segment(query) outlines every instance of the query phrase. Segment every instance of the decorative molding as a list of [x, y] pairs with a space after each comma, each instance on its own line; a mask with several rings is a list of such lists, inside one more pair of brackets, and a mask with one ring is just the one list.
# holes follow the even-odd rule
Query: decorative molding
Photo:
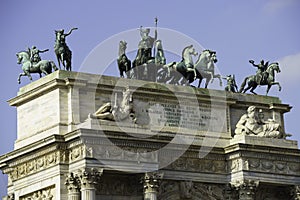
[[167, 180], [163, 180], [161, 184], [158, 196], [158, 199], [163, 200], [198, 200], [202, 199], [219, 200], [224, 199], [224, 197], [225, 185], [219, 184], [202, 183], [189, 181], [179, 181]]
[[51, 186], [46, 188], [30, 193], [31, 194], [27, 194], [19, 198], [21, 200], [54, 200], [55, 198], [55, 186]]
[[67, 161], [66, 156], [68, 151], [64, 150], [60, 149], [60, 150], [49, 152], [43, 155], [39, 152], [34, 155], [36, 155], [35, 157], [31, 156], [29, 157], [34, 158], [30, 160], [26, 159], [23, 159], [27, 161], [26, 162], [15, 164], [18, 162], [16, 162], [5, 172], [8, 174], [10, 182], [12, 182], [21, 178], [37, 172], [41, 171], [58, 164], [61, 163], [66, 163]]
[[131, 174], [127, 175], [122, 175], [118, 174], [118, 175], [107, 174], [103, 174], [103, 175], [96, 186], [97, 190], [97, 194], [104, 195], [126, 196], [142, 196], [143, 192], [143, 186], [140, 184], [138, 175]]
[[225, 160], [211, 160], [207, 159], [191, 158], [181, 157], [175, 161], [168, 166], [167, 169], [178, 170], [190, 171], [197, 172], [203, 172], [222, 173], [226, 173], [228, 172], [228, 168], [227, 164]]

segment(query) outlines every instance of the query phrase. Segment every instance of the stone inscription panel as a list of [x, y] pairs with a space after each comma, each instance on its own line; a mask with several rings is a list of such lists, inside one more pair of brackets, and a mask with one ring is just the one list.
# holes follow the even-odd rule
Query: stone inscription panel
[[162, 103], [160, 102], [152, 101], [148, 103], [148, 108], [147, 110], [150, 118], [150, 122], [151, 126], [163, 127], [167, 127], [191, 129], [199, 131], [223, 132], [227, 132], [226, 108], [218, 106], [208, 104], [200, 103], [199, 106], [195, 105], [190, 105], [184, 103], [178, 104], [166, 102]]

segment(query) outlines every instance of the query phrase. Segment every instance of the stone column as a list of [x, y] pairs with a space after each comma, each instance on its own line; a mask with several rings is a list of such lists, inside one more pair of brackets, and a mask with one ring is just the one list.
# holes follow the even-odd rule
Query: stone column
[[238, 193], [239, 200], [254, 200], [255, 198], [256, 190], [258, 186], [259, 182], [260, 181], [249, 180], [245, 180], [241, 182], [237, 181], [237, 182], [233, 184], [236, 189], [237, 189]]
[[80, 177], [81, 187], [81, 199], [84, 200], [96, 200], [96, 185], [97, 185], [101, 175], [102, 175], [103, 171], [103, 169], [98, 170], [93, 168], [91, 169], [83, 169], [79, 176]]
[[157, 200], [157, 196], [161, 180], [163, 176], [163, 174], [162, 173], [152, 172], [147, 172], [143, 178], [144, 190], [144, 200]]
[[80, 181], [78, 176], [73, 174], [74, 173], [70, 173], [66, 179], [66, 180], [65, 184], [68, 190], [68, 200], [80, 200]]

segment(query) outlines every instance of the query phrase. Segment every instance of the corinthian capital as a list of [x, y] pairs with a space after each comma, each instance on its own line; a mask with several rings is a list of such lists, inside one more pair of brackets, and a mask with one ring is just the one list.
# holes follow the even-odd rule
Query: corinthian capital
[[84, 169], [79, 173], [79, 177], [81, 185], [81, 188], [95, 188], [96, 184], [97, 185], [100, 178], [103, 173], [103, 169], [99, 169], [91, 168], [89, 169]]
[[80, 180], [77, 174], [75, 175], [74, 173], [70, 173], [67, 177], [65, 183], [65, 184], [67, 188], [70, 192], [75, 192], [79, 191], [80, 187]]
[[153, 172], [146, 172], [142, 180], [144, 187], [145, 193], [150, 192], [158, 192], [158, 189], [160, 185], [160, 183], [163, 177], [163, 173]]

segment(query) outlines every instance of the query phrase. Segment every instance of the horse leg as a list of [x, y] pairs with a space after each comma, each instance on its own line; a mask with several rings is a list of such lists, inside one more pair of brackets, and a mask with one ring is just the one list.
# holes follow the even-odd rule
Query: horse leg
[[61, 71], [61, 65], [60, 67], [61, 61], [60, 57], [57, 53], [56, 55], [58, 62], [59, 68]]
[[246, 77], [242, 83], [240, 88], [239, 93], [243, 93], [241, 92], [245, 93], [249, 88], [250, 90], [249, 83], [248, 84], [247, 90], [245, 89], [244, 88], [247, 83], [247, 81], [249, 78], [250, 77]]
[[63, 60], [66, 58], [64, 58], [64, 54], [61, 54], [61, 61], [63, 65], [65, 71], [66, 69], [66, 63], [65, 62], [67, 61]]
[[72, 71], [71, 60], [72, 59], [68, 57], [66, 61], [66, 68], [68, 71]]
[[203, 78], [201, 77], [199, 77], [198, 87], [199, 89]]
[[20, 85], [21, 81], [21, 76], [26, 76], [26, 74], [24, 73], [20, 73], [18, 78], [18, 82]]
[[253, 91], [257, 88], [257, 84], [255, 85], [254, 85], [250, 91], [251, 93], [256, 94], [258, 94]]
[[266, 96], [267, 96], [270, 89], [272, 85], [270, 84], [268, 84], [266, 92]]
[[272, 85], [278, 85], [279, 90], [280, 92], [282, 88], [279, 82], [273, 82]]
[[211, 77], [210, 78], [212, 84], [214, 80], [214, 76], [212, 72], [208, 72], [208, 73]]
[[222, 83], [221, 76], [218, 74], [214, 76], [214, 78], [218, 78], [220, 83], [220, 85], [219, 83], [220, 87], [222, 87]]
[[211, 79], [212, 78], [207, 78], [205, 84], [205, 88], [207, 88], [209, 83]]

